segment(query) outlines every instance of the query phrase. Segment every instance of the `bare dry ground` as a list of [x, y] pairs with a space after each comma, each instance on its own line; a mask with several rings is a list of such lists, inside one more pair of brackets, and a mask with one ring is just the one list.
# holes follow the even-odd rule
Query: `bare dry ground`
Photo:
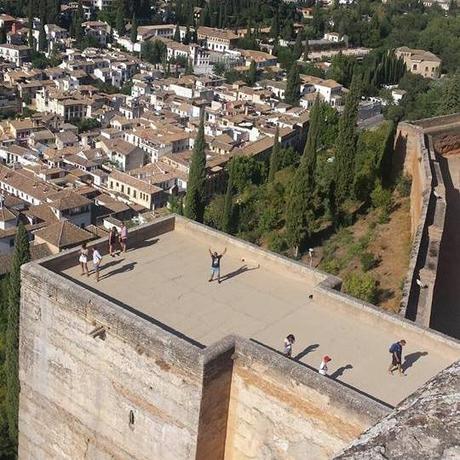
[[[359, 217], [353, 225], [340, 230], [321, 246], [315, 248], [315, 254], [313, 264], [344, 279], [353, 271], [364, 272], [371, 275], [377, 281], [377, 295], [376, 304], [385, 309], [395, 312], [399, 311], [402, 292], [402, 285], [408, 269], [411, 239], [410, 234], [410, 227], [409, 198], [394, 195], [394, 205], [388, 221], [380, 224], [378, 210], [372, 210], [367, 214]], [[374, 257], [375, 262], [372, 268], [363, 267], [362, 258], [364, 252]], [[304, 258], [304, 262], [309, 264], [308, 256]]]

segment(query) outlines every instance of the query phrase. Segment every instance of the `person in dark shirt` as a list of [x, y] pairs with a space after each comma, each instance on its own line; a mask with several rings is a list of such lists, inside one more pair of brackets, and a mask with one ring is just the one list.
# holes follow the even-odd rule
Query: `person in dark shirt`
[[392, 361], [389, 367], [388, 371], [392, 374], [394, 370], [398, 370], [400, 375], [404, 374], [402, 367], [402, 348], [407, 342], [403, 339], [393, 344], [392, 344], [389, 350], [392, 356]]
[[213, 281], [215, 274], [216, 276], [219, 284], [221, 283], [220, 276], [220, 263], [221, 259], [226, 252], [227, 248], [226, 247], [222, 253], [223, 254], [218, 254], [216, 251], [212, 252], [209, 248], [209, 253], [211, 257], [211, 276], [209, 280], [209, 282]]

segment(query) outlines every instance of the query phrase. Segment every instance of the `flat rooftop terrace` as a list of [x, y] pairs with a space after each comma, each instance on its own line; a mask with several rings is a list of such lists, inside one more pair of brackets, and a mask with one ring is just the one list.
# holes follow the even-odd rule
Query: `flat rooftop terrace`
[[[293, 351], [293, 359], [317, 369], [324, 354], [333, 357], [328, 370], [332, 377], [391, 405], [395, 405], [412, 393], [426, 381], [459, 357], [455, 341], [450, 347], [449, 340], [418, 328], [409, 323], [379, 312], [370, 313], [341, 303], [342, 294], [323, 295], [316, 289], [320, 281], [328, 276], [312, 270], [298, 271], [289, 267], [299, 265], [271, 255], [267, 260], [267, 253], [234, 239], [194, 224], [178, 224], [176, 219], [175, 229], [154, 237], [149, 237], [126, 253], [113, 257], [104, 254], [99, 284], [94, 277], [81, 276], [77, 253], [72, 254], [76, 264], [59, 268], [59, 256], [44, 265], [124, 308], [128, 308], [165, 325], [204, 347], [230, 334], [240, 335], [254, 340], [270, 348], [282, 351], [284, 338], [291, 332], [297, 338]], [[390, 344], [404, 337], [408, 342], [404, 351], [407, 376], [389, 375], [387, 371], [390, 359], [388, 349]], [[227, 246], [227, 254], [223, 257], [221, 271], [222, 283], [208, 282], [210, 271], [209, 247], [220, 252]]]

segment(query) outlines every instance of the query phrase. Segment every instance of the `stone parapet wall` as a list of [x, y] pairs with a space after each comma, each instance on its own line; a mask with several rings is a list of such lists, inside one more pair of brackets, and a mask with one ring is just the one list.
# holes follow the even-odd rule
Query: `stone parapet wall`
[[460, 114], [431, 118], [410, 123], [399, 123], [395, 144], [395, 156], [403, 166], [404, 173], [410, 176], [412, 180], [410, 204], [412, 244], [408, 272], [403, 288], [400, 314], [422, 326], [429, 327], [431, 319], [433, 296], [436, 279], [440, 246], [444, 229], [446, 210], [446, 198], [445, 187], [433, 143], [433, 136], [460, 126]]
[[[84, 458], [195, 459], [202, 387], [202, 367], [196, 347], [163, 329], [38, 265], [30, 264], [23, 268], [20, 344], [20, 379], [21, 383], [19, 455], [21, 459], [49, 458], [72, 459]], [[101, 326], [105, 329], [103, 336], [94, 334]]]
[[269, 459], [299, 459], [303, 458], [328, 459], [354, 439], [369, 425], [385, 416], [390, 411], [387, 406], [350, 391], [329, 378], [324, 377], [306, 366], [271, 352], [261, 345], [249, 341], [237, 339], [231, 390], [227, 439], [226, 458], [233, 460], [241, 460], [258, 458]]
[[380, 422], [368, 430], [335, 458], [337, 460], [371, 460], [404, 459], [422, 460], [433, 459], [452, 459], [459, 458], [458, 405], [460, 382], [460, 360], [434, 377], [405, 400], [393, 411]]
[[[312, 458], [329, 458], [389, 412], [390, 407], [341, 382], [323, 377], [303, 363], [287, 359], [275, 350], [241, 337], [229, 336], [205, 348], [167, 325], [80, 285], [60, 274], [61, 269], [77, 264], [78, 248], [23, 266], [20, 329], [20, 374], [19, 455], [21, 459], [49, 458], [72, 459], [225, 459], [266, 458], [303, 458], [303, 453], [312, 452]], [[341, 293], [339, 279], [182, 218], [170, 216], [130, 231], [130, 242], [141, 243], [169, 231], [187, 231], [191, 238], [205, 235], [211, 244], [228, 245], [231, 249], [256, 262], [273, 265], [302, 277], [313, 298], [331, 310], [341, 310], [372, 327], [387, 329], [396, 337], [416, 337], [420, 346], [436, 343], [437, 349], [454, 360], [459, 356], [459, 343]], [[104, 239], [90, 244], [106, 247]]]

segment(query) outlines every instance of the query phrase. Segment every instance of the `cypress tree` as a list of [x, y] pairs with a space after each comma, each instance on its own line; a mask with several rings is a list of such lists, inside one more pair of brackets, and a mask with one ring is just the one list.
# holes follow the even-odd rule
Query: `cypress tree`
[[356, 127], [360, 90], [361, 79], [356, 72], [353, 77], [349, 92], [346, 96], [344, 110], [342, 115], [339, 120], [338, 135], [336, 147], [335, 164], [335, 179], [336, 187], [335, 194], [337, 203], [335, 204], [339, 211], [346, 199], [350, 197], [354, 180], [354, 168], [357, 138]]
[[246, 76], [246, 83], [250, 86], [254, 86], [255, 82], [256, 84], [257, 76], [257, 71], [256, 64], [254, 60], [252, 60], [250, 64], [249, 69]]
[[317, 145], [319, 136], [320, 124], [320, 110], [319, 99], [317, 98], [311, 112], [311, 118], [305, 148], [298, 167], [293, 179], [287, 202], [286, 221], [286, 235], [288, 243], [295, 251], [295, 256], [298, 257], [300, 245], [310, 235], [311, 229], [311, 224], [314, 217], [314, 211], [312, 203], [312, 199], [315, 187], [314, 176], [316, 167]]
[[221, 230], [226, 233], [231, 233], [234, 227], [233, 216], [233, 203], [234, 187], [233, 182], [234, 170], [233, 161], [230, 162], [229, 174], [226, 193], [225, 198], [222, 218], [221, 223]]
[[43, 25], [47, 23], [47, 4], [46, 0], [39, 0], [38, 9], [38, 16], [43, 24]]
[[296, 63], [294, 62], [291, 67], [288, 74], [287, 78], [287, 82], [284, 100], [287, 104], [294, 105], [298, 105], [300, 97], [300, 76], [298, 67]]
[[268, 182], [272, 182], [274, 180], [276, 172], [279, 170], [280, 164], [280, 159], [281, 161], [280, 154], [279, 131], [279, 127], [277, 126], [275, 134], [274, 144], [272, 150], [270, 158], [269, 171], [268, 178]]
[[187, 62], [185, 69], [185, 75], [193, 75], [194, 73], [194, 69], [193, 64], [191, 59], [188, 59]]
[[183, 40], [183, 44], [185, 45], [189, 45], [191, 41], [191, 34], [189, 26], [188, 27], [187, 25], [186, 30]]
[[131, 26], [130, 37], [131, 41], [133, 44], [137, 42], [138, 28], [138, 24], [137, 20], [136, 15], [133, 15], [132, 23]]
[[196, 139], [194, 145], [189, 172], [186, 197], [185, 198], [185, 202], [184, 215], [188, 218], [202, 223], [204, 214], [205, 202], [206, 161], [205, 148], [204, 121], [204, 116], [202, 116]]
[[270, 29], [270, 34], [275, 40], [278, 38], [280, 31], [279, 23], [279, 19], [278, 12], [275, 12], [274, 16], [273, 17]]
[[81, 43], [83, 39], [83, 34], [82, 25], [84, 18], [84, 13], [82, 4], [82, 0], [79, 0], [79, 2], [77, 12], [73, 17], [73, 32], [77, 43]]
[[115, 27], [120, 37], [125, 35], [126, 31], [125, 24], [125, 5], [124, 0], [118, 0], [117, 8], [116, 13], [116, 25]]
[[39, 31], [38, 46], [38, 50], [42, 52], [47, 51], [47, 39], [44, 24], [41, 20]]
[[303, 52], [303, 61], [305, 61], [305, 62], [309, 60], [309, 51], [310, 53], [309, 41], [307, 37], [306, 36]]
[[31, 48], [35, 49], [34, 43], [33, 30], [33, 19], [34, 15], [33, 13], [34, 9], [33, 4], [33, 0], [29, 0], [28, 9], [28, 25], [29, 29], [28, 38], [28, 44]]
[[177, 24], [175, 30], [174, 37], [174, 41], [178, 42], [179, 44], [181, 40], [180, 39], [180, 31], [179, 24]]
[[303, 35], [301, 29], [297, 34], [295, 43], [293, 51], [293, 54], [294, 60], [298, 60], [302, 56], [303, 46], [302, 41]]
[[20, 270], [21, 266], [29, 261], [30, 257], [28, 237], [24, 226], [21, 222], [17, 229], [14, 252], [11, 271], [9, 276], [7, 297], [8, 309], [8, 320], [5, 338], [5, 362], [4, 366], [6, 377], [6, 389], [5, 406], [9, 430], [9, 436], [13, 444], [17, 445], [18, 428], [19, 386], [18, 364], [19, 330], [20, 294], [21, 281]]

